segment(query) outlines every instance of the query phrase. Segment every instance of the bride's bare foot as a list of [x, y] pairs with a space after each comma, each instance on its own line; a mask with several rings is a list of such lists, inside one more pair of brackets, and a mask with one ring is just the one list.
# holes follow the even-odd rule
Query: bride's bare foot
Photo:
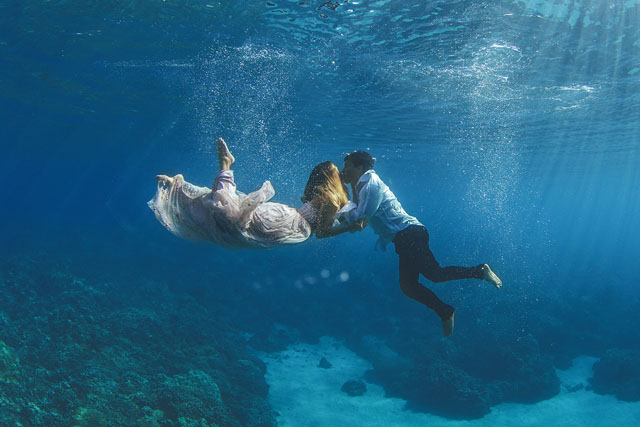
[[484, 280], [490, 283], [496, 287], [498, 289], [502, 287], [502, 282], [500, 278], [492, 271], [488, 264], [484, 264], [483, 266], [483, 270], [484, 274], [483, 279]]
[[164, 186], [171, 185], [172, 185], [173, 181], [173, 178], [169, 177], [166, 175], [157, 175], [155, 178], [158, 183]]
[[225, 141], [221, 137], [217, 141], [218, 153], [220, 170], [229, 170], [231, 166], [235, 161], [235, 157], [231, 153]]

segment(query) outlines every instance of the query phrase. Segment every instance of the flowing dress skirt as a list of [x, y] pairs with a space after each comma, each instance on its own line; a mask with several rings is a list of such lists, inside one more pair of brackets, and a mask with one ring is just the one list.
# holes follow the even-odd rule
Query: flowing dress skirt
[[228, 170], [219, 172], [214, 185], [216, 191], [194, 185], [184, 180], [183, 175], [177, 175], [168, 183], [159, 182], [155, 197], [147, 203], [160, 223], [172, 233], [184, 239], [195, 241], [209, 241], [226, 248], [235, 249], [260, 249], [297, 244], [305, 241], [311, 235], [311, 227], [295, 208], [283, 204], [267, 202], [274, 196], [275, 192], [270, 182], [266, 181], [259, 190], [246, 195], [237, 191], [232, 171]]

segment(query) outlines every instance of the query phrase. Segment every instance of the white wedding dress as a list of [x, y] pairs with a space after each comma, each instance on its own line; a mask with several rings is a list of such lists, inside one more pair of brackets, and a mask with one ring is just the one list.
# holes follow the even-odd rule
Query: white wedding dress
[[304, 217], [315, 218], [318, 213], [306, 206], [300, 211], [284, 204], [267, 202], [274, 196], [275, 192], [270, 182], [266, 181], [259, 190], [246, 195], [237, 191], [232, 171], [228, 170], [219, 172], [214, 185], [216, 191], [191, 184], [181, 175], [177, 175], [167, 183], [159, 182], [155, 197], [148, 204], [161, 224], [175, 235], [188, 240], [199, 241], [206, 240], [226, 248], [237, 249], [263, 249], [277, 246], [298, 244], [308, 239], [312, 232], [311, 224]]

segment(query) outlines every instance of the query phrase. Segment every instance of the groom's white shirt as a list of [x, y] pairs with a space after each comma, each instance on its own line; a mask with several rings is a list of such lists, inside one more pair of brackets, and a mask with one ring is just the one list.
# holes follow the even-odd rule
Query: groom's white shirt
[[347, 222], [352, 223], [366, 218], [374, 231], [379, 237], [376, 247], [384, 251], [388, 243], [392, 241], [397, 233], [411, 225], [422, 225], [416, 218], [407, 214], [395, 196], [374, 171], [370, 169], [363, 174], [356, 184], [356, 190], [358, 194], [358, 201], [357, 206], [345, 215]]

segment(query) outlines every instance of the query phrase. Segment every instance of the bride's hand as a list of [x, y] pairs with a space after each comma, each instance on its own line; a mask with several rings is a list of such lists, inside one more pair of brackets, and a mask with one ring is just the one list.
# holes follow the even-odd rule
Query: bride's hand
[[352, 226], [349, 227], [350, 231], [351, 232], [357, 232], [362, 230], [366, 227], [367, 223], [367, 222], [366, 218], [359, 221], [357, 221], [350, 225]]

